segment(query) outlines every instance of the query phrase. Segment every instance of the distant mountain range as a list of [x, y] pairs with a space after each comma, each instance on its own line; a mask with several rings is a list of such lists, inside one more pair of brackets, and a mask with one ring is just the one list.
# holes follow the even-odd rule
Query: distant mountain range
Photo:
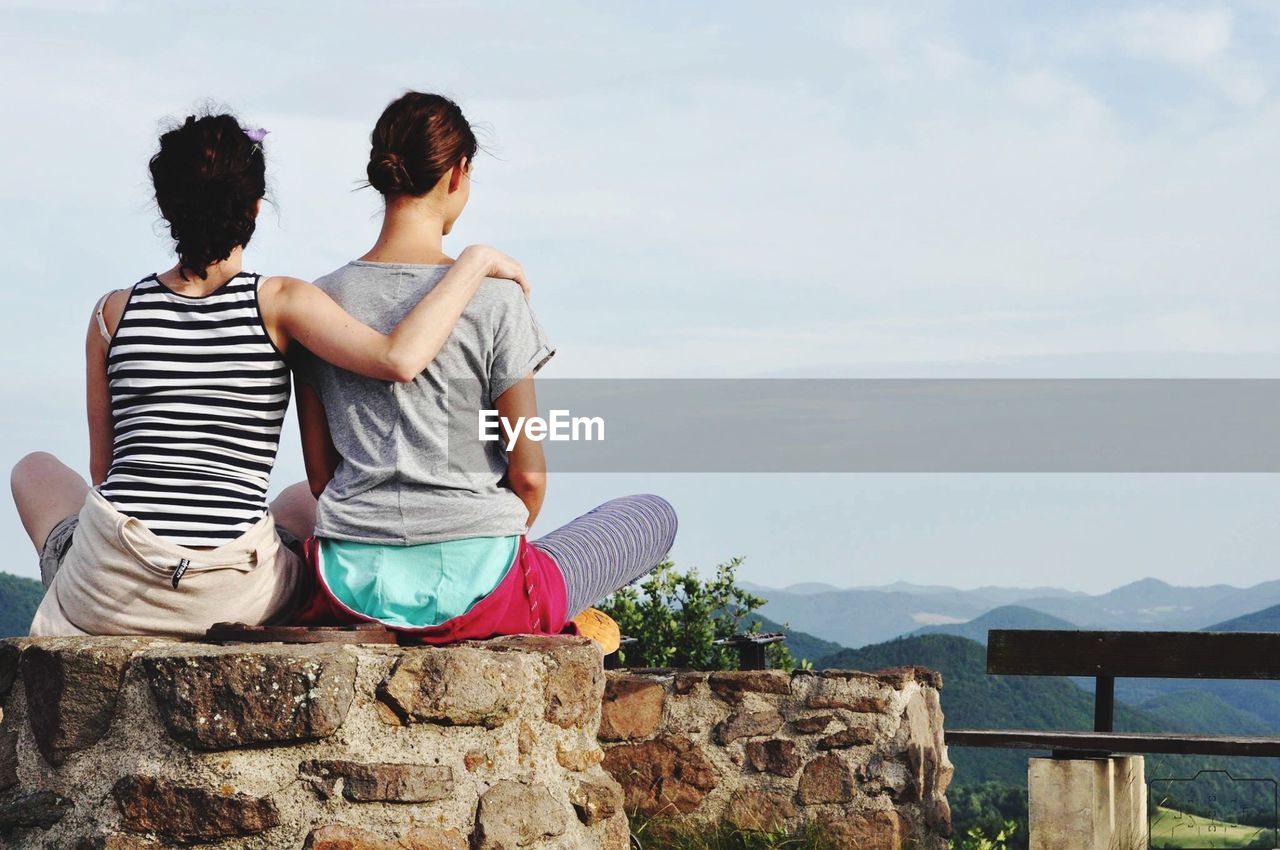
[[874, 588], [839, 588], [814, 582], [777, 589], [743, 582], [743, 587], [768, 600], [758, 613], [777, 622], [788, 622], [793, 628], [848, 647], [866, 646], [910, 634], [954, 631], [976, 639], [987, 628], [1068, 628], [1190, 630], [1219, 627], [1238, 629], [1280, 630], [1280, 581], [1265, 582], [1246, 589], [1217, 584], [1209, 587], [1178, 587], [1149, 577], [1102, 594], [1093, 595], [1051, 588], [1011, 588], [987, 587], [970, 590], [900, 583]]
[[1069, 630], [1080, 628], [1067, 620], [1020, 605], [1005, 605], [993, 609], [967, 622], [923, 627], [911, 633], [912, 635], [947, 634], [965, 637], [983, 645], [987, 644], [987, 631], [994, 629], [1020, 629]]

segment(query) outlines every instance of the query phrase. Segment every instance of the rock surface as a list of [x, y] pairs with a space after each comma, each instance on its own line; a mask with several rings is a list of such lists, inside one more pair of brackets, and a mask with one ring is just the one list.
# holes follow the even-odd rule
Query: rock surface
[[[946, 755], [938, 690], [942, 680], [930, 671], [909, 667], [878, 671], [683, 671], [660, 668], [609, 671], [600, 738], [606, 754], [603, 766], [622, 784], [626, 809], [697, 824], [723, 820], [741, 830], [799, 829], [808, 820], [839, 825], [823, 830], [837, 848], [944, 850], [951, 826], [945, 794], [953, 769]], [[612, 711], [617, 719], [604, 726]]]
[[343, 648], [331, 645], [291, 646], [268, 645], [250, 648], [209, 646], [196, 651], [185, 648], [149, 654], [142, 660], [162, 719], [172, 735], [189, 746], [207, 751], [265, 744], [281, 744], [319, 739], [333, 734], [344, 721], [354, 696], [355, 658]]
[[603, 766], [624, 788], [626, 809], [650, 815], [692, 811], [719, 782], [715, 768], [707, 758], [701, 746], [682, 735], [664, 735], [649, 741], [615, 746], [606, 750]]
[[113, 718], [126, 667], [139, 643], [128, 639], [112, 639], [107, 642], [86, 644], [75, 639], [47, 639], [30, 646], [20, 656], [18, 667], [24, 685], [32, 731], [41, 753], [51, 766], [60, 766], [71, 754], [97, 743], [106, 733]]
[[273, 800], [240, 793], [226, 794], [145, 776], [125, 776], [115, 783], [113, 792], [124, 826], [133, 832], [154, 834], [183, 843], [187, 843], [258, 834], [274, 827], [279, 823], [279, 814]]
[[647, 678], [615, 675], [609, 677], [604, 695], [599, 735], [601, 740], [609, 741], [646, 738], [655, 734], [661, 722], [666, 689], [659, 683]]
[[391, 675], [381, 686], [380, 696], [404, 722], [431, 722], [455, 725], [478, 725], [493, 729], [509, 720], [515, 714], [515, 696], [523, 690], [528, 672], [521, 658], [515, 654], [495, 653], [467, 646], [448, 649], [424, 648], [401, 658]]
[[[193, 642], [85, 638], [0, 641], [0, 677], [12, 671], [7, 695], [0, 699], [0, 846], [8, 850], [174, 850], [194, 846], [217, 850], [474, 850], [478, 847], [536, 850], [628, 850], [629, 835], [620, 786], [600, 765], [604, 755], [596, 740], [605, 682], [598, 647], [587, 638], [567, 636], [476, 641], [442, 647], [252, 644], [224, 646]], [[60, 722], [49, 722], [42, 712], [56, 712]]]
[[455, 792], [452, 768], [446, 765], [425, 765], [384, 763], [366, 764], [349, 761], [325, 760], [310, 760], [299, 766], [299, 777], [311, 784], [324, 800], [336, 796], [339, 786], [345, 799], [355, 802], [427, 802], [447, 798]]
[[475, 845], [478, 850], [510, 850], [531, 845], [537, 840], [562, 835], [566, 829], [568, 817], [564, 809], [544, 786], [536, 786], [510, 780], [501, 780], [481, 796], [476, 817]]

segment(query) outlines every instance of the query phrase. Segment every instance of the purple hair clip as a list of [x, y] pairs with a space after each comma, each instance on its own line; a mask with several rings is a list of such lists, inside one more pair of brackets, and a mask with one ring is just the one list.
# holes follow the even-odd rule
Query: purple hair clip
[[260, 144], [270, 131], [260, 127], [255, 129], [244, 129], [245, 134], [249, 140], [256, 144]]

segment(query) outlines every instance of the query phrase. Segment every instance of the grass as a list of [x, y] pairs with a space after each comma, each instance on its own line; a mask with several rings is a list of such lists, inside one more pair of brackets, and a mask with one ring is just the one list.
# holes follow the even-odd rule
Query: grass
[[1156, 816], [1152, 819], [1150, 827], [1150, 847], [1155, 850], [1186, 848], [1272, 848], [1273, 831], [1268, 828], [1241, 825], [1183, 813], [1163, 807], [1157, 807]]
[[642, 850], [838, 850], [816, 823], [810, 823], [800, 830], [790, 832], [780, 829], [769, 831], [742, 830], [724, 822], [709, 824], [687, 823], [670, 818], [634, 816], [629, 815], [632, 835], [632, 847]]

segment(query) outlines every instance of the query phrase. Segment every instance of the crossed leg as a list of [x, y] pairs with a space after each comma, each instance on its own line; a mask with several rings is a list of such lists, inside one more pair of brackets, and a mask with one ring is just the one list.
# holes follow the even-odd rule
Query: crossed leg
[[21, 459], [11, 472], [11, 488], [15, 504], [24, 527], [37, 553], [41, 553], [51, 530], [66, 517], [78, 513], [83, 506], [89, 487], [84, 478], [53, 455], [45, 452], [34, 452]]

